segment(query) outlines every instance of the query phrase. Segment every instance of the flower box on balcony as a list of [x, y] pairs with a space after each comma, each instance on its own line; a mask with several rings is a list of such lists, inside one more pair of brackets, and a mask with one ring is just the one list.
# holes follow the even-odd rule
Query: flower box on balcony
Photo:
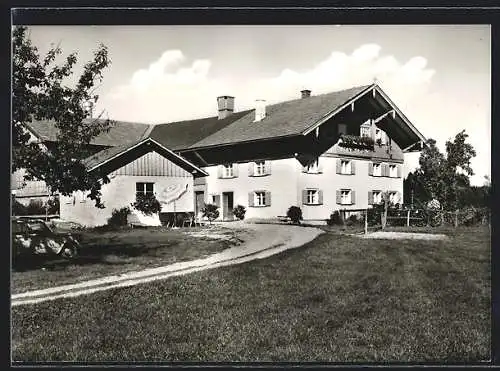
[[370, 137], [350, 135], [345, 135], [345, 134], [340, 137], [339, 146], [346, 148], [358, 149], [363, 150], [374, 150], [374, 140]]

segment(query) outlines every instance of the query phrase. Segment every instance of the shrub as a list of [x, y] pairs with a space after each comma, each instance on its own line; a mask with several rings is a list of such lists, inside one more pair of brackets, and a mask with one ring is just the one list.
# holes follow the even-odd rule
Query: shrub
[[343, 225], [343, 221], [341, 217], [339, 210], [335, 211], [331, 214], [329, 219], [327, 221], [327, 225], [331, 226], [334, 225]]
[[136, 201], [130, 205], [133, 207], [133, 208], [147, 215], [155, 214], [161, 212], [161, 204], [156, 198], [154, 194], [150, 193], [142, 194], [144, 193], [140, 193], [136, 195]]
[[241, 220], [243, 220], [245, 216], [246, 211], [245, 207], [241, 205], [237, 205], [232, 211], [234, 216], [238, 219]]
[[292, 222], [296, 224], [300, 224], [300, 221], [303, 220], [302, 214], [302, 210], [298, 207], [296, 206], [292, 206], [288, 209], [287, 213], [287, 217], [289, 217], [292, 221]]
[[129, 207], [124, 207], [120, 209], [113, 209], [112, 211], [112, 215], [108, 220], [107, 222], [108, 226], [117, 227], [126, 226], [127, 224], [127, 218], [130, 213], [130, 211]]
[[218, 207], [214, 204], [206, 204], [204, 208], [201, 210], [202, 212], [203, 217], [209, 218], [208, 219], [210, 223], [219, 217], [219, 212]]
[[359, 223], [361, 219], [358, 219], [358, 216], [354, 214], [350, 216], [347, 221], [346, 224], [349, 226], [355, 225]]

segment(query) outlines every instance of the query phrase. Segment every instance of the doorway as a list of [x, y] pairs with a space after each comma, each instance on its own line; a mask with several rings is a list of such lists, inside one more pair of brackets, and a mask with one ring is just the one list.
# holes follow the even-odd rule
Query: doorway
[[196, 191], [195, 194], [195, 217], [197, 217], [200, 215], [201, 215], [202, 210], [205, 206], [204, 195], [204, 191]]
[[222, 194], [223, 198], [223, 220], [228, 221], [234, 220], [234, 216], [232, 212], [232, 211], [234, 207], [234, 199], [233, 192], [225, 192]]

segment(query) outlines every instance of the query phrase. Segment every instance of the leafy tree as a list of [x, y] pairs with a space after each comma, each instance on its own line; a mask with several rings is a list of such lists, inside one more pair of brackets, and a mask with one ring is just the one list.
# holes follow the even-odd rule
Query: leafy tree
[[407, 185], [414, 186], [413, 190], [416, 197], [420, 202], [424, 202], [434, 199], [438, 200], [444, 209], [455, 210], [462, 206], [464, 202], [464, 193], [470, 189], [470, 183], [469, 176], [474, 175], [470, 162], [476, 153], [472, 145], [466, 142], [468, 136], [464, 129], [454, 137], [453, 141], [446, 141], [446, 154], [441, 153], [437, 147], [435, 140], [429, 139], [419, 158], [419, 167], [412, 175], [407, 177]]
[[[102, 71], [110, 65], [107, 48], [101, 44], [95, 52], [92, 60], [84, 64], [82, 73], [74, 84], [68, 84], [77, 60], [77, 53], [70, 53], [62, 64], [55, 64], [56, 57], [62, 53], [59, 46], [51, 48], [43, 58], [32, 44], [26, 27], [14, 27], [12, 37], [13, 56], [12, 65], [12, 171], [26, 169], [25, 180], [44, 180], [51, 192], [69, 195], [75, 190], [89, 191], [89, 197], [95, 201], [97, 207], [103, 207], [101, 200], [101, 184], [110, 182], [105, 174], [87, 172], [83, 160], [88, 154], [86, 149], [93, 138], [110, 127], [110, 120], [99, 120], [83, 121], [87, 114], [86, 103], [98, 100], [98, 95], [94, 94], [97, 85], [103, 79]], [[30, 135], [24, 128], [24, 124], [35, 120], [52, 120], [58, 130], [57, 141], [49, 150], [43, 150], [38, 143], [30, 142]]]

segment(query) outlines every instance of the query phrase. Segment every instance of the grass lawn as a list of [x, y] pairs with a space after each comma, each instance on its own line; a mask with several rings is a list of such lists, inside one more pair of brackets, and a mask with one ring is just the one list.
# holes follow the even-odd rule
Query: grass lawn
[[14, 361], [233, 361], [412, 362], [466, 362], [489, 360], [490, 340], [490, 236], [488, 228], [461, 228], [452, 232], [448, 241], [388, 240], [369, 240], [328, 232], [301, 248], [288, 251], [272, 257], [243, 264], [196, 273], [168, 280], [33, 305], [16, 307], [12, 311], [12, 351]]
[[[81, 245], [78, 258], [71, 260], [60, 259], [50, 260], [42, 258], [27, 262], [15, 268], [12, 273], [11, 278], [12, 292], [16, 293], [34, 289], [38, 289], [87, 280], [104, 276], [166, 265], [181, 261], [196, 259], [221, 251], [250, 237], [247, 231], [224, 229], [217, 226], [206, 227], [184, 228], [175, 230], [162, 227], [157, 228], [133, 229], [125, 229], [117, 231], [102, 231], [96, 229], [79, 232]], [[201, 232], [208, 229], [215, 234], [222, 235], [222, 239], [190, 236], [187, 232]]]

